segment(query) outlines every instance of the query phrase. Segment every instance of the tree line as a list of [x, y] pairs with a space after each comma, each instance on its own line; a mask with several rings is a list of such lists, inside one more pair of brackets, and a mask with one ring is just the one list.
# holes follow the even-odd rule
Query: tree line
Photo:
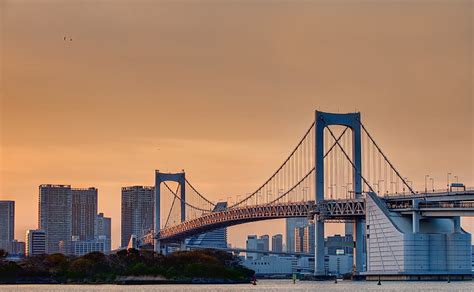
[[208, 249], [204, 250], [179, 251], [166, 255], [158, 254], [149, 250], [128, 249], [119, 251], [114, 254], [106, 255], [99, 252], [93, 252], [80, 257], [68, 256], [61, 254], [42, 255], [27, 257], [17, 262], [7, 260], [5, 251], [0, 250], [0, 282], [17, 283], [27, 282], [32, 283], [38, 282], [59, 283], [115, 283], [119, 278], [128, 277], [153, 276], [169, 280], [190, 280], [198, 278], [203, 279], [223, 279], [238, 282], [246, 282], [255, 272], [242, 266], [238, 257], [226, 252]]

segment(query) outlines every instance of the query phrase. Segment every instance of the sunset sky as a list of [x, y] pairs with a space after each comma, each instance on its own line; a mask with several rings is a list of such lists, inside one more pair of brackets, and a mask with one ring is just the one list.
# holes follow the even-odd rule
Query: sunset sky
[[[214, 201], [252, 192], [279, 166], [314, 119], [314, 110], [341, 112], [361, 111], [364, 123], [403, 175], [413, 179], [416, 189], [424, 189], [424, 174], [432, 175], [438, 188], [446, 187], [446, 173], [451, 172], [467, 185], [474, 186], [473, 1], [96, 1], [0, 1], [0, 199], [16, 200], [16, 238], [23, 240], [25, 229], [37, 228], [38, 186], [44, 183], [70, 184], [74, 187], [96, 186], [99, 190], [99, 210], [112, 217], [113, 247], [118, 247], [120, 235], [120, 192], [122, 186], [154, 184], [154, 169], [177, 171], [184, 169], [189, 180]], [[283, 233], [283, 220], [248, 224], [228, 229], [232, 245], [244, 247], [246, 234]], [[464, 228], [474, 233], [474, 220], [464, 220]]]

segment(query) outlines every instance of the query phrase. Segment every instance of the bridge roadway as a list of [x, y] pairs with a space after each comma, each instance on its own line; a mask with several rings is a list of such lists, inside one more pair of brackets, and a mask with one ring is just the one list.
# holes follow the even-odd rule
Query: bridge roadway
[[242, 252], [249, 253], [269, 254], [273, 254], [286, 256], [307, 257], [314, 257], [314, 254], [310, 253], [285, 252], [268, 251], [258, 250], [239, 248], [225, 248], [213, 247], [193, 246], [189, 246], [187, 245], [186, 247], [192, 250], [195, 249], [212, 249], [226, 251], [237, 253], [244, 253]]
[[[295, 217], [310, 217], [317, 216], [319, 220], [337, 222], [344, 222], [351, 221], [358, 217], [365, 217], [365, 198], [359, 199], [333, 200], [326, 200], [316, 205], [313, 201], [296, 202], [247, 206], [228, 209], [220, 212], [208, 213], [198, 218], [185, 221], [177, 225], [160, 230], [158, 237], [161, 243], [181, 241], [189, 237], [216, 229], [252, 222], [275, 219]], [[454, 192], [443, 192], [427, 194], [405, 195], [392, 195], [383, 197], [390, 211], [408, 215], [415, 211], [420, 211], [422, 216], [435, 216], [440, 217], [447, 216], [474, 216], [474, 189], [464, 191]], [[154, 235], [150, 234], [142, 240], [148, 243]]]
[[[258, 250], [242, 248], [229, 248], [198, 246], [190, 245], [186, 245], [187, 248], [192, 249], [213, 249], [227, 251], [237, 253], [250, 253], [269, 254], [273, 254], [286, 256], [307, 257], [314, 257], [314, 253], [294, 252], [273, 251], [271, 250]], [[325, 241], [325, 247], [347, 247], [354, 248], [354, 242], [334, 241]]]

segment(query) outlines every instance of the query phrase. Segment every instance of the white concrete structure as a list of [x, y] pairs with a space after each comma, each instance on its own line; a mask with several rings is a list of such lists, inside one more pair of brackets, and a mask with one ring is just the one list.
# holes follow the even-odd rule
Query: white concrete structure
[[369, 194], [366, 199], [367, 257], [367, 270], [366, 275], [386, 275], [398, 277], [402, 279], [417, 279], [417, 275], [423, 276], [438, 275], [471, 275], [471, 256], [472, 252], [471, 241], [471, 235], [460, 228], [459, 217], [437, 218], [431, 218], [427, 220], [422, 220], [415, 210], [412, 218], [394, 213], [389, 211], [381, 200], [373, 194]]

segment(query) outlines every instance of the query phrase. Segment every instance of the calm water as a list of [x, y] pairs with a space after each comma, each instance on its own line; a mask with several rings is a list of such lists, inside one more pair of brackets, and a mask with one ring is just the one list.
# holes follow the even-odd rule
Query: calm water
[[291, 280], [260, 280], [257, 286], [253, 286], [249, 284], [241, 285], [156, 285], [134, 286], [98, 285], [20, 285], [22, 286], [8, 285], [0, 286], [0, 291], [69, 291], [73, 292], [86, 291], [163, 291], [167, 292], [176, 291], [196, 292], [207, 291], [227, 291], [231, 292], [254, 291], [327, 291], [348, 291], [352, 292], [361, 291], [395, 291], [399, 292], [408, 291], [474, 291], [474, 282], [453, 282], [449, 283], [443, 282], [382, 282], [382, 286], [377, 286], [375, 282], [360, 282], [340, 281], [336, 284], [329, 282], [299, 282], [292, 284]]

